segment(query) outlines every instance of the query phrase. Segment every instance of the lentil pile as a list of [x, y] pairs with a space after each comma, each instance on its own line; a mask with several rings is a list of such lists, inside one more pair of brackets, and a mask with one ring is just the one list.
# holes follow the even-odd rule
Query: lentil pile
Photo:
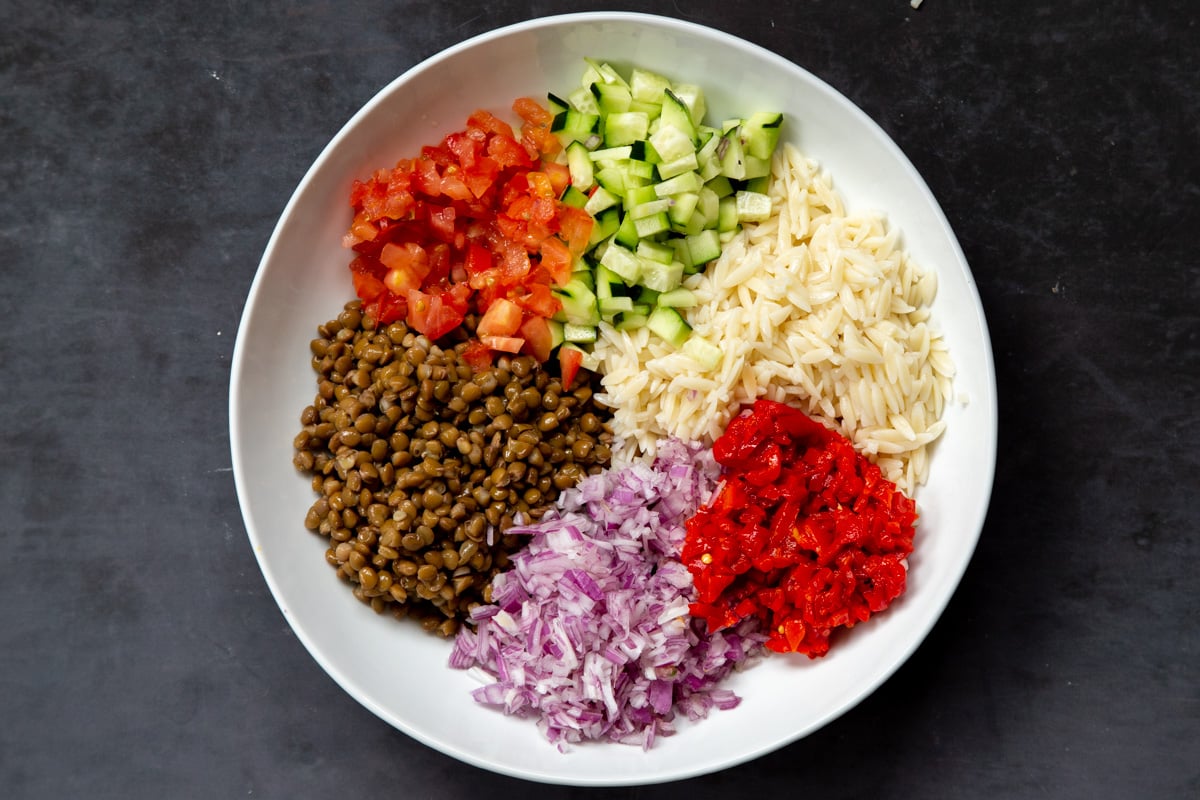
[[476, 372], [462, 357], [476, 320], [469, 317], [461, 330], [436, 344], [397, 321], [378, 330], [357, 301], [348, 302], [338, 317], [320, 326], [311, 344], [312, 364], [318, 377], [316, 398], [300, 415], [301, 429], [294, 441], [296, 468], [309, 475], [319, 496], [306, 515], [305, 526], [330, 541], [325, 557], [358, 598], [377, 611], [418, 618], [425, 629], [452, 636], [474, 606], [491, 602], [491, 579], [508, 566], [510, 556], [524, 541], [505, 532], [515, 524], [539, 520], [563, 490], [610, 464], [612, 439], [609, 410], [594, 399], [596, 376], [581, 370], [569, 392], [531, 356], [498, 357], [491, 368]]

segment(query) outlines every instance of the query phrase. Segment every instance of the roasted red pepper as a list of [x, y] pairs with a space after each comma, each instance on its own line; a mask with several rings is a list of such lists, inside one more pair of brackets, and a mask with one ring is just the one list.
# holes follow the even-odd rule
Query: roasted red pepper
[[689, 521], [681, 558], [692, 574], [698, 595], [690, 610], [714, 632], [751, 616], [759, 618], [769, 636], [767, 647], [780, 652], [799, 652], [814, 658], [827, 654], [832, 631], [864, 621], [887, 606], [906, 589], [906, 556], [911, 553], [917, 515], [914, 502], [907, 497], [843, 437], [785, 404], [759, 399], [748, 412], [734, 419], [714, 444], [714, 456], [724, 469], [724, 482], [713, 499]]

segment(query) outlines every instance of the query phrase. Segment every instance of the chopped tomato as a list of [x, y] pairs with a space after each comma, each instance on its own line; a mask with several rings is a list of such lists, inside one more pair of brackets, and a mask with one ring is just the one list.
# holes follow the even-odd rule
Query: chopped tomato
[[375, 300], [384, 292], [386, 287], [382, 281], [372, 275], [365, 273], [353, 272], [352, 277], [356, 293], [364, 302], [369, 302]]
[[539, 316], [530, 316], [521, 324], [520, 329], [521, 336], [525, 339], [524, 350], [541, 362], [548, 361], [554, 346], [553, 336], [547, 318]]
[[471, 114], [464, 128], [420, 149], [418, 157], [399, 160], [393, 168], [376, 170], [368, 180], [354, 182], [349, 195], [354, 217], [343, 242], [356, 252], [350, 270], [366, 314], [382, 324], [404, 318], [413, 329], [436, 340], [458, 326], [472, 312], [483, 315], [477, 334], [507, 352], [525, 350], [545, 361], [553, 347], [547, 320], [562, 308], [551, 287], [569, 281], [574, 262], [586, 247], [591, 234], [591, 217], [559, 200], [570, 180], [569, 170], [551, 157], [562, 147], [550, 127], [554, 116], [532, 98], [519, 98], [512, 107], [522, 121], [520, 132], [485, 109]]
[[367, 220], [361, 212], [355, 218], [351, 225], [350, 234], [361, 241], [370, 241], [374, 239], [378, 233], [376, 226]]
[[514, 133], [511, 126], [488, 111], [483, 109], [478, 109], [468, 119], [468, 125], [482, 130], [493, 135], [513, 139]]
[[516, 303], [504, 298], [497, 298], [490, 305], [479, 322], [477, 329], [477, 334], [482, 337], [489, 336], [512, 336], [521, 328], [522, 318], [522, 310]]
[[528, 292], [515, 301], [524, 309], [532, 314], [547, 318], [553, 317], [562, 307], [562, 302], [545, 283], [531, 283], [528, 287]]
[[519, 353], [524, 343], [524, 339], [517, 337], [487, 336], [483, 336], [479, 338], [482, 343], [493, 350], [509, 353]]
[[473, 371], [478, 372], [488, 369], [492, 364], [492, 350], [476, 338], [466, 344], [460, 358], [471, 367]]
[[527, 123], [535, 125], [550, 125], [553, 120], [553, 115], [537, 101], [528, 97], [520, 97], [513, 102], [513, 110]]
[[553, 191], [554, 197], [561, 197], [563, 193], [570, 184], [571, 180], [570, 171], [567, 165], [556, 162], [547, 162], [543, 164], [542, 169], [549, 178]]
[[575, 347], [564, 346], [559, 348], [558, 357], [560, 366], [561, 378], [564, 391], [569, 390], [582, 365], [583, 352]]
[[492, 255], [488, 249], [480, 244], [472, 241], [468, 245], [465, 263], [465, 268], [468, 276], [480, 274], [492, 268], [493, 264], [493, 260]]
[[559, 209], [559, 233], [566, 243], [569, 250], [573, 256], [577, 257], [583, 254], [587, 249], [594, 224], [594, 219], [588, 212], [582, 209], [564, 205]]
[[552, 236], [542, 240], [540, 254], [540, 265], [548, 271], [554, 283], [559, 286], [565, 285], [571, 278], [574, 260], [568, 247], [558, 237]]
[[408, 305], [407, 323], [413, 328], [423, 333], [431, 339], [438, 339], [459, 326], [464, 318], [464, 314], [447, 301], [447, 292], [436, 291], [429, 293], [418, 290], [410, 290], [407, 297]]
[[407, 296], [408, 291], [420, 289], [422, 284], [422, 278], [409, 269], [400, 268], [390, 270], [385, 277], [383, 283], [387, 290], [399, 296]]
[[392, 270], [402, 270], [411, 274], [420, 282], [429, 272], [429, 256], [424, 248], [413, 242], [398, 244], [388, 242], [382, 249], [378, 259], [387, 267]]

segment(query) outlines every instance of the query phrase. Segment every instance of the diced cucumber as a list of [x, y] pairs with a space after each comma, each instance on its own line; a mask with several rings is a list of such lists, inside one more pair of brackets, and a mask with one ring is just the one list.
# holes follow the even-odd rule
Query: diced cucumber
[[625, 198], [625, 205], [627, 209], [631, 209], [646, 203], [658, 200], [659, 198], [652, 185], [643, 186], [630, 188], [626, 193]]
[[661, 104], [641, 101], [634, 97], [631, 101], [629, 111], [636, 111], [645, 113], [651, 122], [659, 117], [661, 110]]
[[632, 153], [632, 147], [628, 144], [620, 146], [603, 148], [590, 151], [588, 155], [591, 160], [595, 162], [608, 161], [614, 162], [629, 159]]
[[721, 164], [721, 174], [735, 180], [742, 180], [746, 178], [745, 169], [745, 158], [743, 146], [741, 140], [741, 126], [737, 125], [723, 135], [717, 149], [717, 155]]
[[675, 253], [673, 248], [667, 245], [649, 240], [642, 240], [637, 244], [636, 254], [641, 258], [646, 260], [655, 261], [664, 264], [668, 264], [675, 260]]
[[606, 148], [626, 145], [645, 140], [648, 134], [649, 118], [645, 112], [636, 111], [610, 113], [604, 120], [604, 127], [603, 134]]
[[723, 353], [718, 347], [702, 337], [693, 334], [682, 344], [682, 351], [696, 361], [703, 369], [712, 370], [719, 366], [722, 359]]
[[565, 322], [578, 325], [596, 325], [599, 321], [599, 314], [597, 306], [597, 297], [585, 283], [577, 278], [572, 277], [565, 285], [554, 289], [562, 304], [562, 317]]
[[663, 181], [655, 185], [655, 192], [660, 198], [685, 192], [698, 192], [704, 183], [696, 172], [686, 172]]
[[746, 191], [751, 191], [763, 194], [769, 194], [770, 180], [769, 176], [761, 176], [746, 181], [742, 188]]
[[680, 83], [673, 86], [673, 93], [685, 105], [694, 121], [698, 123], [707, 115], [706, 101], [701, 87], [693, 84]]
[[664, 306], [676, 308], [693, 308], [698, 304], [698, 300], [694, 292], [689, 289], [683, 287], [679, 287], [662, 293], [657, 297], [657, 304]]
[[696, 210], [704, 216], [709, 227], [714, 226], [719, 215], [719, 204], [720, 200], [717, 194], [707, 184], [700, 189], [698, 196], [698, 201]]
[[717, 231], [713, 229], [707, 229], [696, 234], [685, 236], [687, 244], [690, 262], [684, 262], [685, 266], [696, 266], [707, 263], [719, 257], [722, 248]]
[[628, 83], [623, 79], [617, 70], [607, 63], [588, 57], [583, 58], [588, 67], [583, 77], [583, 85], [586, 86], [597, 81], [628, 87]]
[[629, 313], [636, 315], [647, 315], [651, 312], [653, 305], [649, 303], [644, 303], [635, 301]]
[[722, 165], [719, 159], [715, 158], [715, 154], [706, 161], [701, 163], [697, 170], [703, 181], [708, 182], [717, 177], [721, 176]]
[[636, 248], [640, 239], [635, 226], [635, 221], [631, 214], [627, 212], [623, 217], [620, 226], [614, 235], [613, 241], [627, 248], [632, 249]]
[[555, 115], [551, 128], [552, 132], [556, 133], [564, 143], [586, 140], [595, 133], [600, 118], [598, 113], [586, 113], [570, 108]]
[[568, 185], [560, 199], [566, 205], [578, 208], [584, 208], [589, 198], [583, 192], [571, 185]]
[[[594, 168], [587, 149], [580, 141], [572, 141], [566, 148], [567, 165], [571, 176], [571, 186], [582, 192], [589, 190], [594, 181]], [[588, 208], [589, 213], [594, 214], [607, 206], [594, 209]]]
[[669, 198], [657, 198], [654, 200], [636, 205], [631, 204], [626, 199], [626, 205], [629, 210], [628, 213], [633, 217], [635, 221], [653, 215], [669, 211], [672, 205], [672, 200]]
[[598, 301], [599, 311], [602, 317], [609, 318], [619, 313], [630, 312], [633, 310], [633, 299], [628, 296], [613, 296], [615, 297], [605, 298]]
[[670, 291], [678, 288], [683, 275], [683, 263], [675, 261], [665, 264], [657, 261], [643, 260], [642, 267], [641, 284], [650, 289], [661, 293]]
[[660, 212], [652, 215], [634, 219], [634, 226], [639, 238], [644, 239], [669, 230], [672, 226], [668, 215], [664, 212]]
[[771, 164], [769, 159], [763, 159], [744, 153], [743, 157], [744, 161], [744, 176], [746, 180], [766, 177], [770, 175]]
[[769, 160], [776, 149], [783, 121], [783, 114], [778, 112], [759, 112], [752, 113], [743, 126], [745, 141], [745, 153], [759, 159]]
[[717, 230], [723, 233], [735, 231], [738, 227], [738, 216], [735, 196], [726, 196], [719, 199], [719, 212]]
[[595, 342], [597, 338], [597, 331], [595, 325], [578, 325], [567, 323], [561, 327], [563, 340], [575, 343], [588, 343]]
[[614, 207], [603, 211], [594, 216], [594, 222], [589, 242], [588, 247], [593, 248], [614, 234], [620, 226], [621, 220], [620, 210]]
[[709, 188], [716, 194], [719, 199], [734, 194], [734, 187], [728, 177], [723, 175], [719, 175], [707, 181], [705, 185]]
[[651, 313], [647, 319], [646, 326], [654, 333], [675, 347], [681, 347], [687, 340], [691, 333], [691, 327], [678, 311], [670, 307], [659, 305]]
[[591, 93], [595, 97], [597, 107], [602, 115], [628, 111], [632, 98], [628, 87], [617, 84], [596, 82], [591, 85]]
[[590, 198], [587, 198], [584, 208], [590, 214], [595, 216], [601, 212], [611, 208], [621, 202], [620, 198], [602, 186], [597, 186]]
[[595, 98], [586, 86], [575, 89], [568, 95], [568, 99], [571, 105], [578, 111], [584, 113], [599, 114], [599, 108]]
[[607, 167], [594, 171], [594, 179], [599, 186], [623, 200], [626, 189], [626, 176], [623, 171], [615, 167]]
[[700, 163], [707, 163], [713, 159], [720, 142], [720, 133], [714, 129], [705, 128], [700, 135], [702, 144], [697, 151], [697, 158]]
[[562, 344], [564, 340], [564, 323], [558, 321], [553, 319], [547, 319], [546, 321], [550, 331], [551, 337], [551, 350]]
[[695, 142], [687, 131], [672, 124], [661, 123], [660, 117], [660, 123], [656, 131], [649, 135], [648, 142], [662, 162], [673, 162], [695, 153]]
[[595, 287], [594, 269], [586, 258], [580, 257], [573, 264], [573, 269], [570, 280], [577, 280], [594, 293]]
[[684, 156], [670, 161], [663, 161], [657, 165], [657, 169], [660, 179], [666, 179], [672, 178], [687, 172], [697, 171], [699, 167], [699, 163], [695, 152], [690, 152]]
[[635, 67], [631, 71], [631, 77], [629, 82], [632, 96], [636, 100], [648, 103], [653, 103], [661, 105], [663, 93], [671, 87], [669, 79], [659, 74]]
[[662, 111], [659, 118], [660, 122], [660, 129], [667, 127], [676, 128], [688, 138], [694, 151], [696, 143], [696, 131], [695, 124], [699, 119], [694, 117], [686, 103], [671, 89], [666, 89], [662, 102]]
[[655, 165], [643, 160], [639, 160], [631, 157], [630, 159], [618, 162], [615, 166], [625, 172], [627, 177], [626, 183], [628, 188], [632, 188], [636, 183], [627, 179], [631, 176], [641, 181], [648, 183], [653, 181], [656, 172]]
[[687, 226], [696, 211], [700, 196], [697, 192], [683, 192], [671, 196], [668, 216], [673, 226]]
[[601, 265], [612, 272], [628, 285], [637, 284], [641, 274], [642, 263], [635, 253], [620, 244], [614, 242], [607, 248], [601, 261]]
[[666, 293], [666, 309], [689, 307], [695, 297], [678, 293], [682, 276], [702, 271], [744, 222], [760, 221], [771, 214], [767, 183], [784, 116], [776, 112], [756, 112], [747, 118], [731, 118], [718, 124], [704, 121], [707, 111], [703, 91], [696, 85], [672, 82], [667, 76], [634, 67], [627, 82], [611, 64], [587, 57], [580, 86], [566, 98], [550, 97], [554, 115], [553, 130], [563, 143], [572, 186], [564, 197], [585, 208], [595, 220], [586, 254], [596, 263], [593, 293], [597, 306], [604, 301], [607, 317], [627, 323], [648, 322], [661, 305], [658, 292]]
[[772, 207], [770, 197], [765, 194], [748, 191], [738, 191], [735, 196], [735, 204], [739, 222], [761, 222], [769, 219]]
[[647, 325], [648, 319], [647, 315], [641, 315], [629, 313], [620, 315], [615, 324], [616, 329], [621, 330], [633, 330], [642, 328]]
[[551, 92], [547, 92], [547, 105], [550, 113], [556, 115], [569, 109], [570, 105], [568, 101], [561, 98]]
[[623, 280], [601, 264], [597, 266], [595, 273], [595, 292], [598, 300], [604, 300], [614, 296], [614, 285], [623, 292], [624, 286]]

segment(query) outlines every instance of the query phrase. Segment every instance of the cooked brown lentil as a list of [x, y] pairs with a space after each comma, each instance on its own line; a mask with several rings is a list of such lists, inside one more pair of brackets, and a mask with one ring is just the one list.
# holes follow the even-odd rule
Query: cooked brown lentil
[[310, 346], [318, 384], [314, 401], [300, 413], [301, 429], [294, 441], [296, 468], [309, 475], [319, 496], [305, 515], [304, 526], [330, 541], [325, 557], [358, 598], [375, 610], [416, 617], [426, 629], [450, 637], [475, 605], [490, 602], [491, 579], [509, 564], [509, 555], [522, 544], [519, 537], [505, 533], [518, 519], [539, 520], [561, 492], [610, 463], [612, 437], [609, 410], [595, 401], [584, 371], [570, 391], [530, 356], [499, 356], [492, 368], [476, 373], [460, 358], [475, 320], [469, 317], [459, 342], [442, 347], [398, 322], [377, 330], [356, 301], [348, 302], [338, 317], [320, 326]]

